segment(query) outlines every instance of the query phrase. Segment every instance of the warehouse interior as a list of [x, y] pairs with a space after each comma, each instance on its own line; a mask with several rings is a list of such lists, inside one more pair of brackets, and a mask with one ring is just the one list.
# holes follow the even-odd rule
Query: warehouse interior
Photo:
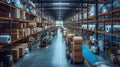
[[0, 0], [0, 67], [120, 67], [120, 0]]

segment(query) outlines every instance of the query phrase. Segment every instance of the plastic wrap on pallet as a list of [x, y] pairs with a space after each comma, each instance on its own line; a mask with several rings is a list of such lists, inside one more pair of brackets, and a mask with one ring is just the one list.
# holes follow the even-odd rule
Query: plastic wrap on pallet
[[10, 43], [11, 41], [11, 36], [9, 35], [0, 35], [0, 43]]
[[112, 9], [120, 9], [120, 0], [116, 0], [115, 2], [114, 0], [113, 6], [114, 8]]
[[12, 0], [12, 4], [19, 8], [20, 8], [20, 3], [21, 5], [20, 0]]
[[9, 3], [10, 3], [10, 0], [3, 0], [4, 2]]
[[[113, 31], [116, 32], [120, 31], [120, 26], [118, 25], [114, 25], [113, 27]], [[111, 32], [111, 25], [106, 25], [105, 28], [106, 33], [107, 32]]]
[[83, 27], [81, 28], [87, 28], [87, 25], [85, 24], [81, 26]]
[[95, 30], [95, 25], [89, 25], [89, 30]]
[[99, 40], [98, 43], [98, 44], [100, 51], [104, 51], [104, 44], [103, 40]]

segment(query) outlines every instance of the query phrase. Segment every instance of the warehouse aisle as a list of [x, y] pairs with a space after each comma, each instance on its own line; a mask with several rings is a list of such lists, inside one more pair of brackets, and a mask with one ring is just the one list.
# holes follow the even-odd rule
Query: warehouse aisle
[[76, 64], [78, 65], [72, 64], [71, 65], [70, 60], [67, 60], [66, 57], [65, 53], [66, 47], [64, 43], [64, 38], [63, 40], [62, 33], [61, 34], [60, 29], [58, 29], [58, 34], [54, 39], [51, 45], [50, 45], [46, 48], [35, 48], [28, 54], [27, 54], [21, 59], [12, 66], [15, 67], [86, 67], [82, 64]]

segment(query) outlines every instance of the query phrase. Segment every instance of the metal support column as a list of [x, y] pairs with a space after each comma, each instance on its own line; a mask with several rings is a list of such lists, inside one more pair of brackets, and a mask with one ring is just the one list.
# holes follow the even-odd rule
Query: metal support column
[[[87, 26], [87, 29], [89, 29], [89, 22], [88, 22], [89, 10], [88, 11], [89, 7], [89, 2], [87, 0], [87, 24], [86, 22]], [[87, 40], [89, 38], [89, 34], [90, 33], [86, 32], [87, 34], [87, 38], [86, 36]]]
[[98, 32], [97, 34], [98, 28], [98, 0], [94, 1], [96, 2], [95, 5], [95, 31], [96, 39], [98, 42]]
[[[103, 34], [104, 36], [104, 45], [106, 40], [105, 39], [105, 34]], [[105, 26], [105, 21], [104, 22], [104, 30], [105, 32], [105, 28], [106, 24]], [[105, 17], [104, 15], [104, 21], [105, 19]]]
[[[81, 23], [81, 27], [83, 24], [83, 0], [81, 0], [81, 12], [82, 10], [81, 15], [82, 20]], [[81, 35], [83, 36], [83, 28], [81, 31]]]
[[[112, 46], [113, 42], [113, 35], [112, 37], [113, 31], [113, 26], [114, 28], [112, 17], [113, 19], [113, 12], [111, 14], [111, 24], [110, 22], [111, 26], [111, 33], [110, 31], [111, 35], [111, 42], [110, 40]], [[113, 4], [113, 0], [111, 0], [111, 11], [113, 11]]]
[[77, 35], [79, 35], [79, 29], [80, 25], [79, 20], [80, 12], [79, 14], [80, 10], [80, 6], [79, 8], [80, 4], [78, 2], [78, 29], [77, 27], [78, 31]]
[[[6, 57], [6, 59], [5, 57], [6, 61], [5, 66], [8, 67], [12, 67], [12, 44], [10, 42], [9, 47], [9, 53]], [[9, 23], [10, 27], [9, 28], [9, 35], [12, 36], [12, 25], [12, 21], [10, 19]], [[9, 18], [12, 18], [12, 9], [10, 5], [9, 10]], [[12, 3], [12, 0], [10, 0], [10, 3]], [[12, 38], [11, 36], [11, 41], [12, 39]]]

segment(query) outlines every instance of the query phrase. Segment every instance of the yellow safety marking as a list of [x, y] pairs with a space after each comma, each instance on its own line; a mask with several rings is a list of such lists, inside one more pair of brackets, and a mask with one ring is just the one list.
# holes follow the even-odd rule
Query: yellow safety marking
[[46, 48], [47, 50], [49, 47], [49, 45], [47, 45]]
[[84, 63], [88, 66], [86, 67], [91, 67], [89, 63], [85, 60]]

